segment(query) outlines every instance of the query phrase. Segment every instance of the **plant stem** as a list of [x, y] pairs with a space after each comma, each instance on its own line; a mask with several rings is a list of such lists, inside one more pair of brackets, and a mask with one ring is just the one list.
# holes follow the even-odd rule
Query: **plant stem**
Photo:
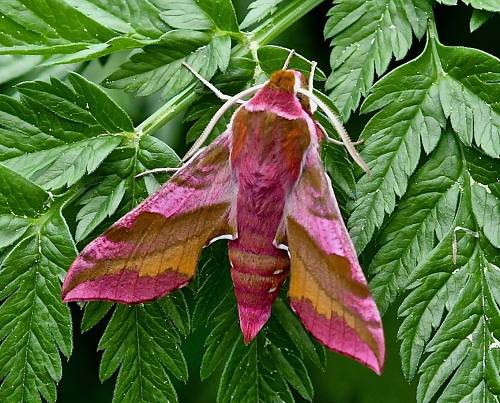
[[[243, 56], [250, 51], [248, 45], [251, 43], [261, 46], [267, 44], [310, 11], [325, 0], [292, 0], [289, 4], [275, 14], [265, 20], [254, 30], [247, 35], [248, 42], [237, 44], [232, 50], [232, 56]], [[196, 100], [198, 96], [195, 90], [196, 84], [193, 84], [174, 97], [145, 120], [135, 129], [139, 136], [151, 134], [163, 126], [178, 113], [187, 107]]]
[[289, 27], [314, 8], [323, 2], [325, 0], [293, 0], [275, 14], [262, 22], [251, 34], [253, 40], [258, 42], [260, 46], [267, 44], [283, 32]]
[[163, 126], [178, 113], [189, 106], [197, 97], [195, 90], [196, 83], [193, 83], [167, 102], [150, 116], [146, 119], [135, 129], [139, 136], [151, 134]]

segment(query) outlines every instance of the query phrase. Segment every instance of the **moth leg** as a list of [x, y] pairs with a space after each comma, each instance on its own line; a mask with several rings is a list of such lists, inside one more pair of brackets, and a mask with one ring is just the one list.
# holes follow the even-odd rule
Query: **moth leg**
[[145, 171], [134, 176], [137, 178], [150, 174], [161, 173], [165, 173], [176, 172], [182, 168], [182, 166], [180, 167], [175, 167], [157, 168]]
[[[314, 76], [317, 65], [317, 61], [312, 61], [311, 66], [311, 70], [309, 75], [308, 84], [308, 88], [311, 93], [313, 92], [314, 88]], [[309, 99], [310, 110], [312, 114], [313, 113], [317, 110], [318, 107], [315, 101], [311, 99]]]
[[188, 160], [201, 148], [220, 118], [224, 115], [224, 113], [232, 107], [236, 103], [243, 98], [256, 92], [265, 86], [265, 84], [261, 84], [248, 88], [235, 95], [226, 101], [214, 115], [202, 133], [195, 142], [191, 148], [186, 153], [182, 160], [184, 162]]
[[[211, 83], [200, 75], [196, 70], [188, 64], [182, 61], [182, 65], [186, 68], [201, 82], [209, 89], [220, 99], [224, 101], [228, 101], [228, 100], [232, 99], [232, 97], [224, 94]], [[236, 102], [241, 104], [245, 102], [244, 100], [237, 100], [234, 102]]]
[[288, 67], [295, 53], [295, 50], [293, 49], [291, 49], [286, 59], [282, 68], [282, 70], [286, 70]]

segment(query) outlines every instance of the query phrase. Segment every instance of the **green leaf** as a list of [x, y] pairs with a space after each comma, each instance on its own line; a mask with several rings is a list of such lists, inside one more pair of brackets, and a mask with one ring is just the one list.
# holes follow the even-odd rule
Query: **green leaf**
[[173, 1], [170, 1], [165, 4], [165, 11], [162, 11], [161, 16], [166, 23], [173, 28], [181, 29], [204, 30], [210, 30], [215, 28], [213, 22], [210, 18], [198, 4], [195, 0], [177, 0]]
[[142, 47], [159, 38], [167, 29], [159, 16], [159, 9], [147, 0], [106, 1], [102, 0], [47, 0], [43, 4], [35, 1], [6, 0], [0, 12], [0, 54], [25, 54], [64, 55], [47, 62], [47, 64], [60, 63], [71, 63], [96, 58], [110, 53]]
[[[469, 160], [463, 159], [463, 183], [459, 210], [451, 227], [435, 248], [420, 261], [409, 277], [407, 288], [410, 292], [399, 309], [399, 313], [404, 319], [398, 335], [402, 342], [401, 351], [404, 373], [411, 379], [419, 371], [421, 375], [417, 391], [417, 402], [427, 402], [437, 397], [439, 401], [478, 401], [493, 401], [500, 390], [498, 379], [498, 356], [494, 352], [496, 341], [500, 335], [500, 312], [494, 291], [499, 283], [498, 269], [492, 257], [499, 254], [483, 237], [472, 213], [471, 195], [474, 186], [469, 179]], [[456, 261], [452, 255], [457, 251]]]
[[0, 213], [5, 214], [10, 214], [14, 217], [36, 217], [41, 214], [48, 199], [48, 195], [43, 189], [2, 165], [0, 163]]
[[478, 183], [474, 183], [472, 187], [472, 205], [475, 217], [480, 228], [481, 228], [491, 244], [497, 248], [500, 248], [500, 200], [498, 195], [493, 194], [491, 188], [486, 184]]
[[161, 20], [158, 10], [154, 3], [147, 0], [65, 0], [65, 2], [91, 19], [116, 32], [129, 36], [139, 38], [143, 37], [150, 38], [159, 38], [166, 30], [165, 24]]
[[435, 239], [440, 240], [449, 232], [455, 216], [461, 183], [462, 166], [459, 147], [452, 132], [442, 137], [438, 146], [429, 159], [415, 174], [407, 192], [377, 238], [378, 250], [370, 265], [369, 274], [373, 277], [370, 282], [370, 288], [376, 300], [380, 311], [384, 313], [395, 300], [397, 296], [406, 286], [409, 278], [414, 267], [428, 255], [435, 245]]
[[406, 192], [409, 176], [414, 172], [420, 157], [420, 144], [427, 153], [432, 152], [438, 141], [447, 116], [463, 143], [469, 146], [473, 140], [489, 155], [498, 156], [500, 151], [500, 115], [496, 101], [499, 91], [500, 63], [497, 59], [483, 52], [467, 48], [445, 47], [434, 39], [430, 39], [423, 53], [416, 59], [394, 70], [376, 84], [361, 109], [366, 113], [382, 108], [367, 124], [361, 136], [366, 142], [361, 154], [372, 170], [372, 176], [365, 175], [358, 182], [357, 191], [360, 196], [353, 204], [353, 212], [349, 221], [352, 236], [358, 251], [362, 251], [384, 219], [384, 215], [393, 212], [397, 196], [401, 197]]
[[[462, 2], [475, 8], [475, 9], [493, 11], [500, 11], [500, 4], [495, 0], [462, 0]], [[438, 2], [448, 5], [456, 5], [459, 0], [438, 0]]]
[[46, 189], [56, 189], [67, 186], [71, 186], [79, 180], [85, 175], [94, 171], [111, 152], [122, 141], [121, 137], [113, 136], [102, 136], [96, 138], [84, 140], [78, 142], [24, 155], [4, 161], [5, 165]]
[[109, 176], [104, 178], [102, 182], [98, 184], [87, 192], [80, 198], [79, 203], [82, 207], [76, 217], [78, 224], [76, 229], [75, 240], [79, 242], [91, 233], [105, 218], [109, 217], [115, 213], [125, 194], [126, 181], [116, 176]]
[[198, 4], [210, 17], [218, 29], [223, 31], [234, 32], [239, 32], [239, 30], [235, 11], [231, 0], [195, 0]]
[[81, 327], [82, 333], [86, 332], [95, 326], [99, 322], [103, 319], [106, 314], [110, 311], [114, 304], [107, 302], [103, 302], [99, 301], [97, 302], [90, 302], [86, 304], [82, 320]]
[[201, 379], [205, 379], [213, 374], [217, 368], [223, 366], [217, 397], [217, 402], [274, 402], [278, 401], [295, 402], [290, 387], [294, 388], [305, 400], [312, 401], [313, 389], [304, 361], [306, 355], [318, 366], [322, 365], [322, 347], [315, 346], [295, 315], [294, 316], [282, 300], [276, 301], [270, 321], [253, 342], [247, 346], [243, 344], [241, 332], [238, 324], [236, 305], [227, 264], [227, 250], [222, 244], [216, 245], [204, 254], [199, 274], [198, 287], [194, 287], [196, 302], [194, 317], [197, 326], [206, 325], [210, 327], [211, 331], [205, 342], [205, 349], [200, 370]]
[[129, 92], [134, 92], [140, 95], [149, 95], [160, 90], [165, 98], [171, 98], [197, 80], [189, 70], [182, 65], [183, 61], [188, 64], [205, 78], [209, 80], [215, 73], [222, 55], [227, 55], [227, 43], [218, 39], [212, 42], [212, 36], [207, 33], [183, 30], [174, 30], [164, 35], [158, 44], [145, 47], [142, 52], [135, 54], [116, 71], [105, 80], [105, 85], [114, 88], [124, 89]]
[[132, 122], [128, 116], [101, 88], [72, 72], [69, 77], [71, 86], [55, 78], [49, 83], [37, 81], [23, 83], [18, 86], [21, 95], [21, 103], [5, 96], [0, 99], [0, 146], [4, 146], [0, 158], [4, 159], [3, 164], [23, 175], [46, 189], [56, 189], [74, 184], [87, 174], [94, 171], [111, 152], [120, 144], [127, 133], [134, 130]]
[[414, 171], [418, 163], [422, 144], [427, 153], [431, 152], [438, 142], [441, 129], [445, 124], [445, 118], [439, 101], [438, 72], [434, 62], [431, 46], [428, 44], [422, 54], [416, 59], [394, 70], [376, 84], [363, 106], [363, 111], [367, 112], [382, 108], [366, 125], [361, 135], [365, 142], [361, 154], [372, 170], [371, 175], [364, 175], [357, 183], [357, 199], [352, 203], [353, 211], [348, 223], [351, 236], [359, 254], [373, 237], [375, 229], [381, 226], [386, 212], [390, 213], [394, 210], [397, 196], [402, 196], [406, 191], [409, 177]]
[[243, 30], [253, 25], [258, 22], [262, 21], [266, 17], [274, 13], [279, 5], [284, 0], [256, 0], [249, 4], [248, 9], [249, 10], [243, 21], [241, 22], [240, 26]]
[[340, 111], [343, 117], [347, 120], [351, 112], [357, 108], [361, 98], [367, 93], [373, 82], [375, 73], [380, 76], [386, 71], [393, 56], [398, 60], [402, 59], [407, 53], [412, 43], [412, 31], [419, 39], [424, 35], [428, 17], [431, 13], [431, 2], [427, 0], [376, 0], [372, 1], [356, 0], [338, 0], [328, 14], [330, 16], [325, 27], [324, 32], [326, 38], [332, 38], [333, 48], [330, 59], [332, 72], [327, 82], [327, 89], [331, 91], [330, 95]]
[[214, 54], [214, 61], [216, 64], [218, 69], [223, 73], [225, 72], [229, 64], [230, 59], [231, 47], [231, 39], [229, 35], [224, 35], [222, 36], [217, 36], [211, 41], [210, 45]]
[[[20, 234], [12, 238], [12, 226], [0, 227], [0, 241], [10, 237], [9, 242], [12, 247], [0, 266], [0, 298], [3, 302], [0, 306], [0, 377], [3, 381], [0, 387], [0, 400], [5, 401], [41, 401], [42, 397], [48, 402], [56, 402], [56, 385], [62, 377], [62, 368], [59, 350], [67, 357], [71, 354], [72, 346], [71, 319], [69, 308], [62, 303], [60, 295], [60, 282], [65, 274], [65, 271], [76, 255], [76, 250], [67, 226], [61, 213], [62, 200], [54, 203], [51, 208], [47, 204], [48, 194], [32, 183], [4, 167], [0, 167], [0, 179], [15, 186], [0, 186], [0, 197], [5, 200], [15, 197], [18, 205], [14, 208], [10, 203], [5, 205], [6, 211], [1, 220], [10, 218], [11, 226], [14, 222]], [[23, 218], [17, 214], [25, 214]]]
[[478, 29], [486, 23], [489, 19], [495, 15], [494, 13], [486, 11], [480, 10], [473, 10], [470, 21], [470, 31], [472, 32]]
[[239, 31], [235, 13], [231, 0], [175, 0], [162, 4], [165, 9], [161, 15], [165, 22], [174, 28], [200, 30], [216, 30], [232, 32], [237, 32]]
[[104, 350], [99, 372], [101, 381], [108, 379], [119, 369], [113, 398], [113, 402], [178, 402], [177, 395], [170, 379], [169, 373], [181, 380], [187, 380], [187, 365], [179, 346], [180, 338], [174, 329], [168, 315], [163, 308], [161, 301], [153, 303], [130, 306], [119, 305], [115, 309], [113, 315], [99, 343], [99, 350]]
[[40, 56], [20, 56], [0, 55], [0, 84], [3, 84], [12, 80], [18, 78], [27, 73], [31, 71], [38, 65], [39, 65], [42, 59]]
[[473, 49], [454, 47], [448, 47], [436, 44], [438, 54], [443, 72], [439, 83], [441, 103], [446, 116], [450, 118], [452, 126], [466, 145], [471, 145], [473, 138], [477, 145], [483, 149], [487, 155], [498, 158], [500, 154], [500, 108], [498, 101], [500, 94], [500, 60], [484, 52]]

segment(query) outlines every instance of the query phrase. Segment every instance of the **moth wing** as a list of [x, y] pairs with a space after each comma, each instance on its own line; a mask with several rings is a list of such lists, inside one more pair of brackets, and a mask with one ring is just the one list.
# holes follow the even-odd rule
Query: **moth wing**
[[231, 136], [229, 132], [221, 136], [174, 176], [154, 194], [126, 215], [85, 248], [71, 266], [63, 284], [62, 294], [64, 302], [74, 301], [105, 300], [123, 303], [138, 303], [152, 300], [187, 284], [194, 274], [201, 249], [211, 240], [222, 235], [235, 235], [235, 230], [228, 222], [234, 191], [234, 181], [229, 162]]
[[302, 175], [292, 192], [287, 205], [286, 218], [286, 235], [291, 257], [291, 277], [289, 291], [290, 304], [305, 326], [315, 338], [334, 351], [341, 353], [354, 359], [369, 367], [379, 374], [382, 370], [385, 350], [382, 325], [379, 313], [370, 293], [353, 245], [341, 216], [329, 179], [323, 169], [317, 149], [311, 148], [306, 156]]

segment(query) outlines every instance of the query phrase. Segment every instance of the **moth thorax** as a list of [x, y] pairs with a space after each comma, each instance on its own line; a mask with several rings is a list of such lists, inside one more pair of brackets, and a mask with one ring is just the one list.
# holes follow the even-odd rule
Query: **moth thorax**
[[303, 108], [305, 110], [309, 113], [310, 111], [310, 103], [309, 98], [296, 92], [299, 87], [307, 88], [307, 81], [305, 77], [299, 72], [292, 70], [280, 70], [273, 73], [270, 79], [268, 86], [270, 88], [276, 89], [280, 89], [295, 95], [297, 97]]
[[268, 84], [270, 88], [281, 89], [291, 93], [295, 93], [296, 77], [294, 70], [280, 70], [273, 73]]

